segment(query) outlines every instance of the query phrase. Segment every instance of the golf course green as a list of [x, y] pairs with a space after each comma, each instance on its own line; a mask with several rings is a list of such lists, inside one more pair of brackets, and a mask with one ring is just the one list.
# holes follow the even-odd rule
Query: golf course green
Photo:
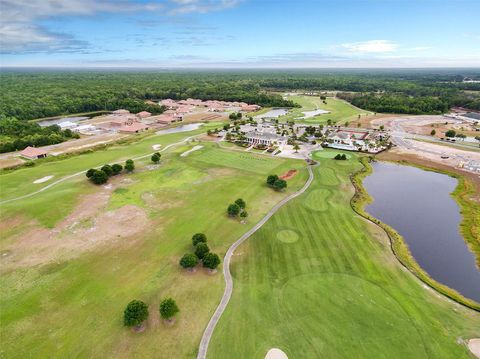
[[[238, 255], [233, 257], [231, 268], [234, 284], [233, 295], [213, 335], [208, 352], [208, 358], [263, 358], [270, 348], [279, 348], [291, 358], [470, 358], [465, 340], [480, 336], [480, 314], [461, 306], [431, 290], [400, 265], [392, 253], [386, 236], [380, 229], [356, 214], [350, 207], [350, 200], [354, 192], [348, 176], [362, 167], [354, 153], [348, 161], [336, 161], [330, 158], [337, 152], [325, 150], [312, 156], [321, 163], [315, 170], [316, 179], [305, 193], [282, 208], [258, 231], [237, 249]], [[294, 231], [299, 240], [281, 240], [292, 237], [284, 231]]]
[[[153, 165], [149, 156], [135, 161], [136, 168], [133, 173], [111, 178], [107, 186], [94, 186], [81, 174], [30, 197], [1, 205], [3, 234], [0, 243], [1, 262], [0, 286], [2, 357], [156, 357], [175, 358], [194, 357], [203, 331], [223, 291], [223, 279], [221, 274], [212, 275], [200, 267], [195, 273], [185, 272], [178, 263], [183, 254], [192, 251], [191, 238], [194, 233], [205, 232], [211, 250], [222, 258], [230, 245], [267, 213], [274, 204], [303, 185], [307, 177], [305, 162], [221, 149], [216, 143], [196, 141], [177, 145], [163, 152], [160, 166]], [[10, 186], [17, 186], [25, 195], [32, 181], [47, 174], [60, 178], [81, 169], [152, 152], [151, 145], [157, 143], [164, 145], [180, 141], [198, 131], [180, 134], [156, 136], [132, 145], [121, 146], [2, 174], [1, 179]], [[149, 306], [150, 315], [144, 333], [135, 333], [123, 326], [123, 309], [133, 299], [144, 300]], [[175, 298], [180, 310], [174, 325], [167, 326], [159, 319], [158, 304], [166, 295]], [[290, 182], [286, 192], [276, 192], [264, 185], [267, 174], [285, 174], [290, 168], [300, 171]], [[238, 198], [244, 198], [249, 216], [245, 225], [225, 215], [227, 206]], [[202, 148], [185, 156], [180, 155], [200, 144]], [[12, 193], [2, 192], [2, 199], [14, 197]]]

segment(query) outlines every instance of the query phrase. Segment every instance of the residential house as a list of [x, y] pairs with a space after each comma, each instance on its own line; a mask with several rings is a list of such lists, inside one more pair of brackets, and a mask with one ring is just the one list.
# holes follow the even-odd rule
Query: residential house
[[20, 152], [20, 155], [25, 158], [32, 160], [38, 159], [47, 157], [47, 151], [42, 149], [29, 146], [28, 146]]

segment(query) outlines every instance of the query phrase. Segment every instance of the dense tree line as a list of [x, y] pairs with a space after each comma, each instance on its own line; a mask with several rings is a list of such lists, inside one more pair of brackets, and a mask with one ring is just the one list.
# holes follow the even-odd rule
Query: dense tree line
[[0, 153], [22, 150], [27, 147], [30, 146], [38, 147], [60, 143], [72, 138], [79, 138], [79, 135], [68, 129], [62, 130], [58, 125], [54, 125], [43, 127], [34, 122], [20, 121], [14, 118], [0, 117]]
[[284, 100], [281, 96], [270, 94], [262, 90], [258, 84], [241, 76], [219, 75], [200, 73], [178, 73], [144, 72], [5, 72], [0, 75], [1, 90], [0, 97], [0, 114], [25, 120], [69, 114], [123, 108], [133, 112], [147, 111], [156, 114], [165, 110], [160, 106], [144, 101], [168, 98], [178, 99], [197, 98], [208, 100], [242, 101], [263, 106], [296, 106], [293, 102]]
[[162, 107], [146, 102], [146, 100], [199, 98], [205, 100], [241, 101], [270, 107], [283, 106], [294, 107], [294, 103], [272, 92], [294, 90], [353, 92], [357, 95], [347, 98], [368, 109], [386, 112], [431, 113], [442, 112], [452, 106], [459, 106], [480, 110], [480, 83], [463, 82], [464, 77], [480, 80], [480, 70], [452, 70], [324, 70], [230, 71], [185, 71], [181, 72], [155, 71], [45, 71], [5, 71], [0, 74], [0, 114], [24, 120], [67, 114], [124, 108], [134, 112], [145, 110], [154, 113], [162, 112]]

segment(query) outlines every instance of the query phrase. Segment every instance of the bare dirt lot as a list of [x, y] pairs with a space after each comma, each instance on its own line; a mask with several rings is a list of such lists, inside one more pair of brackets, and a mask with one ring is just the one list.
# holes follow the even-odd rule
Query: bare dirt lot
[[132, 241], [134, 236], [147, 228], [149, 224], [149, 220], [144, 210], [134, 205], [126, 205], [113, 211], [107, 211], [107, 203], [115, 186], [105, 186], [101, 190], [83, 197], [73, 211], [53, 229], [42, 228], [35, 223], [28, 223], [25, 230], [14, 237], [7, 251], [8, 255], [1, 260], [3, 269], [36, 265], [75, 257], [84, 252], [105, 244], [123, 242], [127, 244]]

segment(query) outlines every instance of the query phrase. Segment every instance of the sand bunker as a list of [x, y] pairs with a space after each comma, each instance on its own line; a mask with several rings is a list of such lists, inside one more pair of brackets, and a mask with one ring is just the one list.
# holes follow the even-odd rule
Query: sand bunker
[[161, 146], [160, 144], [154, 144], [156, 145], [152, 145], [152, 149], [155, 150], [159, 150]]
[[293, 169], [288, 171], [279, 177], [281, 179], [288, 180], [292, 178], [297, 174], [297, 170]]
[[281, 350], [277, 348], [271, 348], [267, 353], [265, 357], [265, 359], [288, 359], [288, 356]]
[[477, 339], [472, 339], [468, 341], [468, 347], [475, 357], [480, 359], [480, 338], [475, 338]]
[[36, 180], [32, 183], [37, 184], [42, 183], [47, 181], [54, 177], [53, 175], [49, 175], [51, 176], [46, 176], [42, 178]]
[[192, 152], [196, 151], [204, 147], [202, 145], [198, 145], [196, 146], [195, 146], [191, 149], [182, 153], [182, 154], [179, 156], [184, 157], [186, 156]]

